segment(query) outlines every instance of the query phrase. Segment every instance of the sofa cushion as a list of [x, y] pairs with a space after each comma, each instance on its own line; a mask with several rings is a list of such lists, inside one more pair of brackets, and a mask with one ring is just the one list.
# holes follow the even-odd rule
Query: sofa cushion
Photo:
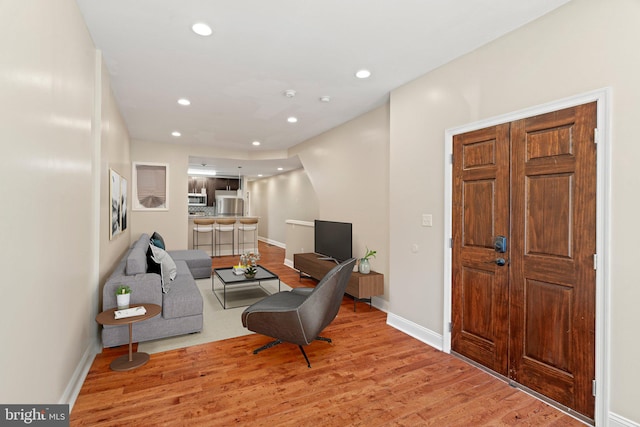
[[205, 252], [201, 250], [173, 250], [168, 252], [174, 260], [174, 261], [181, 260], [185, 261], [191, 273], [195, 279], [207, 278], [211, 277], [212, 262], [210, 256]]
[[202, 297], [194, 279], [191, 274], [188, 267], [184, 261], [176, 261], [177, 271], [176, 277], [172, 283], [170, 292], [163, 294], [163, 318], [167, 319], [202, 314], [203, 308], [203, 302]]
[[129, 275], [142, 274], [147, 272], [147, 264], [146, 253], [149, 243], [149, 237], [147, 234], [143, 234], [133, 245], [127, 257], [126, 266], [126, 274]]

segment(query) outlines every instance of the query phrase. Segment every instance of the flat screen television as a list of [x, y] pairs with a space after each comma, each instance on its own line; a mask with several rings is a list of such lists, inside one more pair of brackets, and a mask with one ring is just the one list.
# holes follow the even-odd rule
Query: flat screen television
[[319, 220], [315, 220], [314, 239], [314, 252], [322, 257], [332, 259], [338, 262], [342, 262], [352, 257], [352, 223]]

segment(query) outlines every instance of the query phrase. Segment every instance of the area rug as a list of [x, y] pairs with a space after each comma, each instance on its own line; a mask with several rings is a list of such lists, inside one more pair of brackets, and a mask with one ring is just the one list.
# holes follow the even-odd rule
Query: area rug
[[[145, 352], [151, 354], [237, 337], [253, 333], [242, 326], [241, 315], [247, 306], [265, 297], [265, 291], [256, 286], [227, 287], [226, 307], [237, 307], [224, 309], [212, 291], [211, 286], [211, 279], [195, 280], [203, 298], [203, 330], [198, 333], [190, 334], [144, 342], [138, 345], [138, 351]], [[261, 283], [262, 287], [270, 293], [278, 292], [278, 280]], [[219, 298], [223, 300], [222, 291], [218, 281], [216, 281], [216, 292]], [[280, 290], [286, 291], [292, 288], [281, 282]]]

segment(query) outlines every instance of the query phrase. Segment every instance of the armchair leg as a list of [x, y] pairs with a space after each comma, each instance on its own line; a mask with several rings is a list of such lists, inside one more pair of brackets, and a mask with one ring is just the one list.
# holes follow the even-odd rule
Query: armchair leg
[[253, 355], [254, 354], [260, 353], [259, 352], [273, 347], [282, 343], [282, 341], [280, 340], [276, 340], [271, 342], [253, 351]]
[[[282, 340], [274, 340], [257, 349], [253, 350], [253, 354], [256, 354], [262, 351], [273, 347], [282, 343]], [[311, 367], [310, 362], [302, 345], [299, 345], [299, 348], [306, 361], [309, 369]], [[316, 340], [324, 341], [330, 343], [333, 341], [329, 338], [318, 336]]]
[[302, 346], [303, 345], [299, 345], [299, 348], [303, 355], [308, 365], [308, 368], [311, 368], [311, 366], [308, 358]]

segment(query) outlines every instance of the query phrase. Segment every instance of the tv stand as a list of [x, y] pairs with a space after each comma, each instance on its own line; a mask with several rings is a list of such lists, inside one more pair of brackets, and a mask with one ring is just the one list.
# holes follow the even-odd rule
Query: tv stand
[[[358, 272], [353, 272], [347, 285], [345, 293], [354, 298], [354, 312], [356, 309], [356, 302], [361, 301], [368, 302], [371, 308], [371, 297], [384, 294], [384, 276], [380, 273], [372, 271], [368, 274], [362, 274]], [[319, 281], [335, 266], [337, 261], [332, 258], [320, 256], [314, 253], [300, 253], [294, 255], [294, 268], [299, 271], [300, 279], [304, 276], [310, 277]]]

